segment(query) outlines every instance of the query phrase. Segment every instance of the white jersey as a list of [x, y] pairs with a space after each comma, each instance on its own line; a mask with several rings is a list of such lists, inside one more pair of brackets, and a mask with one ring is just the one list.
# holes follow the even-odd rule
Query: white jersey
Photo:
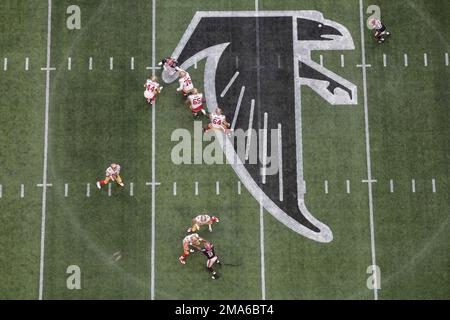
[[198, 215], [198, 216], [194, 218], [194, 221], [199, 225], [203, 225], [208, 223], [211, 219], [212, 218], [208, 215]]
[[196, 94], [192, 94], [189, 96], [188, 97], [191, 107], [192, 110], [195, 110], [201, 107], [202, 107], [203, 96], [202, 93], [198, 93]]
[[211, 124], [213, 128], [225, 129], [224, 124], [225, 119], [225, 115], [211, 114]]
[[200, 238], [197, 233], [192, 233], [194, 234], [191, 234], [187, 236], [183, 239], [183, 243], [189, 242], [189, 243], [191, 246], [193, 242], [192, 242], [194, 238], [200, 239], [198, 238]]
[[153, 81], [149, 79], [148, 79], [146, 83], [146, 89], [144, 93], [144, 96], [149, 99], [153, 98], [156, 94], [156, 90], [160, 87], [159, 83]]
[[121, 169], [120, 165], [116, 165], [115, 169], [114, 170], [111, 166], [106, 169], [106, 173], [105, 173], [107, 177], [114, 175], [118, 175], [120, 173], [120, 169]]
[[178, 80], [180, 85], [178, 89], [187, 92], [193, 89], [194, 87], [192, 80], [189, 74], [189, 73], [186, 72], [186, 75]]

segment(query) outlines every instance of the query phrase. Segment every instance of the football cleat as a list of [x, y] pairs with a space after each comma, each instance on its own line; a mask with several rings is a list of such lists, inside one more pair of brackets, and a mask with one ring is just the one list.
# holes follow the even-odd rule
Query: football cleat
[[177, 259], [179, 260], [181, 264], [186, 264], [186, 262], [183, 256], [181, 256]]
[[122, 182], [118, 184], [122, 187], [124, 187], [124, 183]]
[[191, 252], [189, 253], [194, 253], [196, 251], [193, 249], [188, 250]]
[[97, 188], [100, 189], [101, 189], [101, 186], [99, 181], [97, 181], [96, 184]]
[[162, 91], [164, 87], [162, 85], [160, 88], [159, 86], [159, 91]]

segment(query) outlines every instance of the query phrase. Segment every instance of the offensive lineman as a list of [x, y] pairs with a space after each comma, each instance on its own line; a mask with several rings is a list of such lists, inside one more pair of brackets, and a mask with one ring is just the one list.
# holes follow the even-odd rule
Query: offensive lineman
[[201, 244], [206, 242], [205, 241], [205, 240], [198, 235], [196, 232], [185, 237], [182, 242], [183, 248], [183, 254], [177, 259], [181, 262], [179, 263], [185, 264], [186, 262], [185, 260], [188, 255], [189, 257], [189, 253], [194, 251], [191, 247], [199, 251], [201, 251]]
[[179, 87], [176, 89], [178, 93], [179, 92], [181, 91], [184, 97], [187, 97], [191, 92], [194, 88], [194, 86], [191, 78], [188, 72], [185, 71], [181, 69], [179, 69]]
[[102, 186], [108, 184], [111, 180], [116, 182], [116, 183], [122, 187], [124, 187], [124, 184], [120, 175], [121, 166], [119, 164], [113, 163], [106, 170], [105, 175], [105, 179], [96, 182], [97, 189], [101, 189]]
[[209, 231], [212, 232], [212, 224], [215, 222], [219, 222], [219, 219], [215, 216], [210, 216], [206, 214], [202, 214], [204, 215], [199, 215], [192, 219], [192, 226], [186, 230], [188, 231], [186, 232], [196, 232], [200, 230], [201, 226], [206, 225], [208, 225]]
[[168, 57], [163, 59], [157, 64], [159, 65], [163, 65], [164, 70], [167, 71], [170, 76], [174, 76], [179, 69], [178, 65], [179, 65], [177, 60], [171, 57]]
[[206, 101], [202, 93], [198, 92], [197, 88], [193, 88], [190, 95], [187, 97], [186, 104], [190, 107], [192, 114], [194, 118], [197, 118], [199, 112], [204, 113], [202, 114], [207, 115], [206, 111], [204, 110], [203, 103]]
[[160, 93], [163, 88], [157, 81], [157, 77], [156, 76], [152, 76], [149, 80], [148, 78], [146, 82], [144, 85], [145, 89], [144, 94], [145, 99], [146, 97], [146, 102], [153, 105], [155, 101], [155, 98], [158, 93]]
[[222, 113], [222, 112], [221, 108], [217, 107], [214, 112], [209, 115], [210, 121], [211, 121], [204, 130], [204, 132], [206, 132], [211, 129], [216, 130], [223, 130], [225, 133], [230, 134], [230, 124], [226, 121], [226, 117]]

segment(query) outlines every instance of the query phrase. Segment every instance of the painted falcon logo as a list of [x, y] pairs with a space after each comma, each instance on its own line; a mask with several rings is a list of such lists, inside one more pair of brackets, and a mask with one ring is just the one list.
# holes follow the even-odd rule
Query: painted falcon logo
[[[261, 163], [249, 163], [237, 157], [232, 143], [224, 143], [222, 139], [218, 139], [229, 162], [245, 186], [253, 196], [272, 216], [297, 233], [319, 242], [330, 242], [333, 238], [330, 228], [315, 218], [309, 211], [304, 200], [306, 189], [303, 171], [301, 85], [308, 86], [332, 105], [353, 105], [357, 103], [357, 89], [355, 85], [330, 71], [311, 59], [311, 50], [354, 50], [354, 43], [349, 31], [339, 23], [325, 19], [321, 13], [316, 11], [237, 11], [196, 13], [172, 55], [185, 70], [205, 58], [204, 87], [208, 111], [213, 112], [217, 105], [222, 106], [228, 119], [233, 119], [232, 125], [236, 129], [278, 129], [281, 148], [271, 152], [280, 152], [281, 161], [277, 174], [263, 177]], [[163, 70], [162, 78], [167, 84], [177, 79]], [[224, 135], [221, 131], [215, 135]]]

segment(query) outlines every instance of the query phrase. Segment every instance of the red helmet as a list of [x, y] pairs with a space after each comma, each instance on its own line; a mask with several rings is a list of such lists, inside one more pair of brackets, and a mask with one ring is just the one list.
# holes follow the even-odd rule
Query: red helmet
[[212, 222], [219, 222], [219, 220], [216, 216], [212, 216], [211, 219]]

